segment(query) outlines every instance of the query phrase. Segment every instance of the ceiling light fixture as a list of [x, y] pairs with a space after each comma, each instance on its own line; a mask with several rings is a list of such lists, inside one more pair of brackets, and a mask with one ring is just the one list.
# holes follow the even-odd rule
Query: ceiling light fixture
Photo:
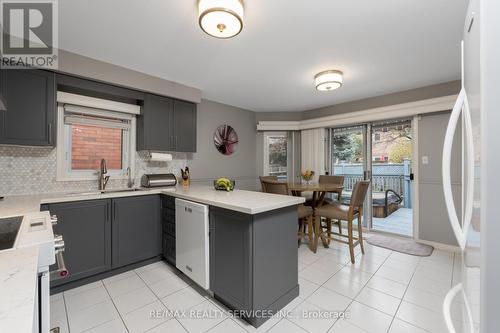
[[244, 8], [241, 0], [199, 0], [198, 6], [199, 12], [199, 24], [202, 30], [213, 37], [225, 39], [233, 37], [239, 34], [243, 27], [243, 20]]
[[322, 91], [331, 91], [337, 89], [341, 87], [343, 83], [343, 75], [342, 71], [336, 70], [327, 70], [316, 74], [314, 78], [315, 82], [315, 86], [317, 90]]

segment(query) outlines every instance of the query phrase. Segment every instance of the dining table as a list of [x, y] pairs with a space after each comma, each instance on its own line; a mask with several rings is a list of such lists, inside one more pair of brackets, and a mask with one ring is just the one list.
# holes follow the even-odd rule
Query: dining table
[[337, 193], [340, 199], [344, 186], [339, 184], [312, 182], [289, 182], [288, 187], [293, 196], [302, 196], [302, 193], [312, 192], [311, 206], [313, 210], [314, 228], [314, 238], [313, 251], [316, 252], [319, 239], [321, 239], [324, 247], [328, 249], [328, 242], [321, 231], [321, 222], [319, 217], [315, 215], [316, 208], [323, 205], [325, 197], [327, 193]]

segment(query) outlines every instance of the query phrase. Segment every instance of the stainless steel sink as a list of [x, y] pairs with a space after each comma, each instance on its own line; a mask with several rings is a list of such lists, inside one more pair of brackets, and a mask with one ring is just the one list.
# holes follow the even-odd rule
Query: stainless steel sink
[[146, 189], [138, 188], [125, 188], [127, 189], [123, 189], [105, 190], [100, 192], [104, 194], [107, 193], [111, 193], [128, 192], [143, 191]]
[[92, 192], [76, 192], [68, 193], [65, 195], [72, 196], [84, 196], [95, 195], [99, 195], [103, 193], [100, 191], [94, 191]]
[[125, 188], [123, 189], [113, 189], [101, 191], [78, 192], [69, 193], [66, 195], [73, 196], [82, 196], [99, 195], [109, 193], [117, 193], [128, 192], [143, 191], [147, 189], [139, 188]]

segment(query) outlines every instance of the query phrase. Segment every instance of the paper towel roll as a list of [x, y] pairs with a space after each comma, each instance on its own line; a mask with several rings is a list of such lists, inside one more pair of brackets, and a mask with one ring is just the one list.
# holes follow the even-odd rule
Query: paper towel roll
[[171, 154], [159, 153], [150, 153], [150, 161], [159, 162], [164, 162], [171, 161], [173, 158]]

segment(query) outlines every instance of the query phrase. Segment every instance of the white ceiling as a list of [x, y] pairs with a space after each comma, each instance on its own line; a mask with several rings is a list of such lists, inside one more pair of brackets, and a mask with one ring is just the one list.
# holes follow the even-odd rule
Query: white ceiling
[[[95, 1], [65, 0], [59, 2], [60, 48], [201, 89], [204, 98], [256, 111], [300, 111], [383, 94], [459, 79], [459, 48], [467, 0], [246, 0], [243, 32], [233, 39], [221, 40], [207, 36], [198, 26], [196, 0], [105, 0]], [[338, 69], [344, 71], [344, 87], [333, 92], [316, 92], [313, 83], [313, 74], [326, 69]]]

